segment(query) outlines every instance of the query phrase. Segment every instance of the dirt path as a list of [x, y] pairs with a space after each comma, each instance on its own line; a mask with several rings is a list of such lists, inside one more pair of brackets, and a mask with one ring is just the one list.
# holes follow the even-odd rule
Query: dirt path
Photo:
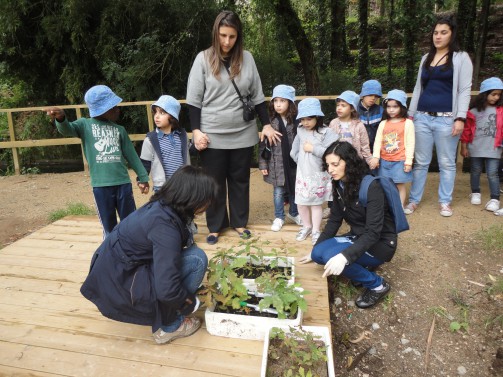
[[[438, 214], [437, 201], [438, 174], [430, 173], [426, 193], [419, 210], [409, 217], [411, 230], [400, 236], [399, 250], [393, 260], [380, 270], [392, 286], [392, 292], [383, 303], [370, 310], [362, 310], [354, 308], [354, 299], [358, 293], [344, 286], [341, 279], [334, 284], [332, 309], [334, 344], [336, 360], [336, 375], [353, 376], [503, 376], [503, 294], [489, 296], [486, 292], [491, 276], [503, 279], [503, 251], [488, 252], [482, 249], [476, 239], [476, 232], [495, 224], [503, 228], [503, 217], [497, 217], [482, 208], [469, 205], [469, 174], [459, 173], [457, 178], [452, 218], [443, 218]], [[83, 172], [74, 173], [0, 177], [0, 245], [5, 245], [47, 224], [49, 213], [64, 208], [70, 202], [82, 202], [93, 207], [93, 199], [88, 175]], [[252, 170], [251, 208], [250, 225], [273, 221], [272, 187], [264, 183], [259, 171]], [[452, 332], [448, 329], [453, 321], [469, 329]], [[427, 353], [427, 341], [434, 316], [436, 319], [430, 347]], [[485, 176], [482, 182], [483, 204], [489, 197]], [[148, 200], [135, 189], [137, 205], [141, 205]], [[343, 295], [344, 291], [350, 291], [348, 296]], [[501, 355], [496, 356], [499, 347]]]

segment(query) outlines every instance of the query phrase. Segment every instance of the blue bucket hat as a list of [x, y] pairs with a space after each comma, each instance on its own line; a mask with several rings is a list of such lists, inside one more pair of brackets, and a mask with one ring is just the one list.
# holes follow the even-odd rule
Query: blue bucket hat
[[360, 100], [360, 97], [356, 92], [348, 90], [340, 94], [338, 98], [336, 99], [340, 99], [343, 100], [349, 104], [352, 105], [355, 110], [359, 109], [358, 108], [358, 104]]
[[284, 85], [278, 85], [273, 89], [272, 100], [277, 97], [283, 98], [293, 102], [295, 101], [295, 90], [292, 86]]
[[500, 78], [494, 77], [492, 77], [485, 80], [481, 83], [480, 90], [481, 93], [488, 91], [495, 90], [503, 90], [503, 82]]
[[394, 89], [394, 90], [389, 91], [388, 96], [387, 94], [386, 100], [394, 100], [400, 103], [402, 106], [407, 107], [407, 96], [405, 92], [401, 90]]
[[179, 119], [179, 114], [181, 109], [181, 105], [180, 104], [174, 97], [167, 95], [162, 95], [156, 102], [151, 105], [152, 110], [154, 106], [160, 107], [161, 108], [166, 112], [172, 116], [178, 121]]
[[316, 98], [307, 98], [299, 102], [298, 106], [298, 110], [297, 119], [316, 116], [325, 116], [321, 109], [321, 105], [320, 101]]
[[382, 91], [381, 84], [376, 80], [367, 80], [369, 81], [364, 82], [362, 86], [362, 91], [361, 89], [360, 97], [368, 96], [371, 95], [377, 95], [382, 98]]
[[89, 110], [91, 117], [96, 117], [101, 115], [105, 113], [119, 104], [123, 100], [115, 94], [108, 86], [102, 85], [97, 85], [90, 88], [85, 94], [84, 98]]

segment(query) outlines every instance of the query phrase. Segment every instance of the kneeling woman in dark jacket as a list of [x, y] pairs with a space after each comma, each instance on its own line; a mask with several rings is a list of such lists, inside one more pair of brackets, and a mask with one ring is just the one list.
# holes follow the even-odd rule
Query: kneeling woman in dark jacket
[[217, 186], [214, 180], [199, 169], [191, 166], [185, 166], [177, 171], [147, 203], [118, 224], [94, 254], [89, 274], [81, 288], [81, 293], [96, 305], [103, 315], [114, 320], [135, 324], [152, 326], [153, 337], [158, 344], [167, 343], [175, 339], [191, 335], [201, 326], [199, 319], [185, 316], [196, 311], [200, 303], [195, 294], [203, 278], [207, 267], [207, 257], [203, 251], [194, 244], [192, 235], [187, 225], [195, 215], [203, 212], [215, 198]]
[[[388, 207], [388, 203], [380, 183], [376, 180], [370, 184], [367, 196], [367, 207], [363, 207], [358, 201], [360, 185], [363, 177], [369, 173], [367, 164], [358, 156], [356, 151], [350, 143], [337, 141], [326, 150], [323, 156], [324, 166], [333, 179], [333, 203], [330, 216], [323, 232], [311, 253], [301, 259], [300, 263], [306, 263], [310, 261], [325, 265], [325, 271], [323, 277], [341, 274], [351, 280], [356, 285], [363, 285], [365, 291], [355, 302], [358, 307], [365, 308], [375, 305], [390, 289], [389, 284], [381, 277], [371, 270], [380, 265], [391, 260], [397, 247], [397, 237], [394, 221]], [[344, 236], [335, 237], [344, 219], [350, 225], [350, 233]]]

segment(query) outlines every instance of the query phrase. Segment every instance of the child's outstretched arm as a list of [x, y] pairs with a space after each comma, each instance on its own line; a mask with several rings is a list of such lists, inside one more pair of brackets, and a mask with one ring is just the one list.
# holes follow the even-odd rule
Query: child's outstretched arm
[[47, 112], [45, 113], [50, 117], [51, 121], [57, 120], [59, 122], [63, 122], [65, 119], [66, 118], [64, 110], [60, 108], [56, 107], [51, 107], [43, 110]]

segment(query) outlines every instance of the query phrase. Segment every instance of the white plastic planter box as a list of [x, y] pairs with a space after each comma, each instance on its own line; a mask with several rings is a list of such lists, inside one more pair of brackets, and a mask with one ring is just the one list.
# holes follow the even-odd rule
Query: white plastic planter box
[[[251, 259], [251, 263], [254, 265], [259, 265], [263, 264], [265, 265], [269, 265], [271, 260], [278, 259], [278, 267], [287, 267], [291, 268], [291, 276], [287, 284], [289, 286], [295, 284], [295, 272], [294, 257], [269, 257], [265, 256], [260, 260]], [[257, 292], [257, 286], [254, 279], [250, 279], [244, 278], [243, 281], [244, 284], [247, 288], [249, 292]]]
[[[335, 377], [332, 343], [330, 333], [328, 327], [316, 326], [302, 326], [302, 330], [310, 332], [317, 336], [321, 336], [320, 340], [324, 342], [327, 347], [327, 368], [329, 377]], [[262, 360], [261, 377], [266, 377], [267, 366], [268, 358], [268, 353], [270, 338], [270, 332], [273, 327], [278, 327], [282, 329], [286, 334], [290, 332], [289, 326], [276, 326], [274, 325], [266, 329], [264, 340], [263, 356]]]
[[212, 335], [251, 340], [261, 340], [265, 338], [266, 333], [270, 327], [298, 326], [302, 324], [303, 312], [299, 310], [295, 319], [280, 319], [276, 318], [255, 316], [214, 312], [212, 308], [207, 308], [205, 314], [205, 322], [207, 331]]

